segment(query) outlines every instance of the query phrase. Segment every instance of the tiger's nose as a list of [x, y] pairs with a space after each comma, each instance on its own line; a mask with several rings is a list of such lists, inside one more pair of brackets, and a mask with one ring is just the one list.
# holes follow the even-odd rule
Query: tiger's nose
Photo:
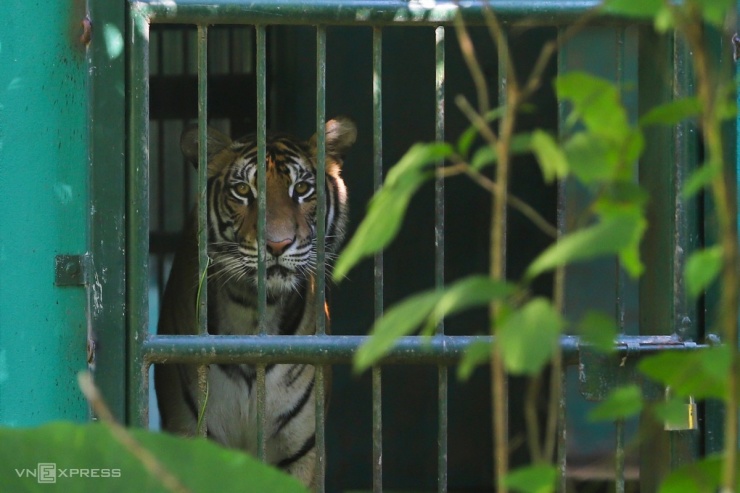
[[267, 240], [266, 243], [267, 249], [273, 256], [277, 257], [283, 254], [288, 247], [294, 242], [295, 238], [294, 236], [293, 238], [280, 240], [281, 241], [273, 241]]

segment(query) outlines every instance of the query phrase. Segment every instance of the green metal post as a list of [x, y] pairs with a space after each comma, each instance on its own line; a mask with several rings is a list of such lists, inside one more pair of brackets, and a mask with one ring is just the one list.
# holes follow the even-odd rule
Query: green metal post
[[88, 86], [85, 42], [81, 41], [84, 2], [7, 2], [0, 3], [0, 14], [5, 21], [0, 34], [0, 192], [0, 357], [0, 425], [29, 426], [60, 419], [83, 421], [89, 417], [87, 407], [77, 385], [76, 373], [86, 368], [87, 336], [86, 292], [83, 286], [55, 286], [55, 256], [60, 254], [81, 255], [88, 249]]
[[126, 422], [126, 372], [127, 358], [125, 300], [121, 295], [125, 290], [125, 191], [122, 185], [125, 181], [125, 95], [122, 84], [125, 79], [125, 5], [118, 2], [89, 2], [90, 26], [103, 26], [103, 35], [93, 36], [88, 51], [90, 68], [90, 95], [92, 103], [89, 108], [90, 156], [90, 252], [92, 256], [88, 302], [94, 348], [95, 368], [94, 377], [106, 403], [118, 421]]
[[[681, 196], [681, 188], [688, 169], [696, 165], [690, 161], [696, 158], [676, 151], [686, 147], [685, 141], [687, 137], [681, 130], [668, 127], [652, 127], [645, 130], [646, 149], [640, 162], [640, 182], [650, 195], [647, 213], [650, 226], [646, 232], [641, 253], [644, 263], [649, 266], [640, 281], [640, 335], [654, 335], [665, 334], [677, 328], [681, 336], [696, 339], [696, 320], [691, 318], [693, 310], [683, 297], [682, 266], [691, 249], [688, 238], [693, 237], [686, 222], [687, 215]], [[639, 106], [642, 114], [656, 105], [686, 95], [687, 87], [682, 59], [688, 55], [673, 38], [655, 35], [651, 27], [640, 29]], [[646, 415], [641, 421], [640, 486], [643, 491], [656, 491], [670, 470], [691, 460], [698, 451], [698, 434], [694, 431], [665, 431]]]
[[135, 426], [146, 426], [148, 422], [148, 365], [145, 361], [142, 348], [149, 332], [148, 309], [148, 287], [149, 186], [149, 86], [148, 82], [149, 66], [149, 20], [144, 13], [131, 6], [127, 37], [131, 40], [129, 61], [128, 98], [129, 112], [128, 133], [127, 216], [127, 262], [126, 303], [129, 349], [129, 360], [128, 423]]

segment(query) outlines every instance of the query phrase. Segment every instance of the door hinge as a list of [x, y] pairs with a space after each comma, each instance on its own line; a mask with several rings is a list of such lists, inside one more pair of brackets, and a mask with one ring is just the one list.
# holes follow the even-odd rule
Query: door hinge
[[86, 253], [81, 255], [57, 255], [55, 258], [55, 286], [83, 286], [88, 283], [90, 268], [90, 254]]

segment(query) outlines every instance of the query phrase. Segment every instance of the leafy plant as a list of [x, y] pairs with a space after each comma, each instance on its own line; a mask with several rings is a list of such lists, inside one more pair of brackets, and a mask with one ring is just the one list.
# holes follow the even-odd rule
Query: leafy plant
[[[495, 465], [498, 491], [546, 492], [555, 490], [556, 469], [547, 463], [553, 458], [559, 377], [552, 378], [550, 412], [545, 440], [541, 445], [537, 425], [530, 420], [530, 450], [538, 464], [515, 472], [508, 472], [508, 432], [506, 428], [506, 374], [528, 375], [537, 381], [544, 366], [550, 364], [554, 375], [559, 375], [562, 363], [558, 343], [562, 330], [571, 325], [598, 351], [613, 352], [617, 325], [604, 314], [590, 313], [577, 324], [560, 316], [564, 265], [615, 255], [627, 273], [636, 278], [646, 269], [640, 258], [640, 243], [647, 227], [646, 208], [649, 198], [637, 183], [636, 165], [645, 145], [644, 128], [656, 125], [674, 125], [689, 117], [700, 122], [707, 160], [686, 182], [684, 199], [706, 189], [717, 207], [718, 243], [693, 253], [687, 262], [685, 275], [688, 294], [695, 299], [718, 280], [721, 294], [718, 328], [726, 345], [694, 352], [661, 354], [645, 359], [639, 367], [646, 376], [670, 388], [677, 397], [701, 399], [718, 398], [728, 405], [725, 424], [725, 452], [721, 458], [708, 459], [690, 469], [712, 478], [709, 484], [733, 491], [737, 482], [738, 395], [740, 374], [737, 336], [739, 268], [737, 212], [723, 151], [722, 122], [735, 115], [732, 85], [712, 63], [706, 48], [705, 23], [721, 30], [735, 3], [729, 0], [688, 0], [682, 3], [659, 0], [607, 0], [596, 13], [652, 20], [659, 33], [674, 30], [685, 39], [691, 51], [696, 77], [696, 95], [653, 108], [633, 125], [621, 101], [619, 88], [609, 81], [581, 72], [561, 73], [553, 83], [558, 99], [570, 108], [559, 139], [540, 129], [526, 134], [515, 134], [516, 120], [532, 93], [539, 88], [547, 61], [567, 39], [590, 19], [581, 19], [555, 41], [546, 43], [529, 77], [521, 83], [512, 67], [506, 38], [494, 14], [486, 8], [487, 25], [507, 73], [505, 105], [491, 110], [485, 81], [464, 23], [458, 15], [456, 26], [461, 48], [478, 93], [477, 109], [460, 95], [455, 102], [472, 124], [455, 143], [416, 143], [389, 173], [385, 184], [376, 194], [358, 231], [338, 259], [335, 277], [338, 281], [360, 260], [385, 248], [397, 234], [410, 198], [426, 179], [466, 175], [492, 194], [490, 266], [487, 276], [462, 279], [447, 287], [414, 295], [388, 310], [375, 325], [368, 340], [355, 357], [355, 368], [360, 371], [378, 363], [398, 338], [424, 326], [427, 335], [443, 316], [473, 306], [488, 305], [494, 344], [480, 343], [469, 346], [458, 373], [466, 378], [477, 365], [490, 360], [493, 391]], [[527, 204], [510, 194], [508, 180], [512, 155], [528, 152], [535, 154], [545, 181], [575, 180], [592, 193], [579, 228], [566, 232], [558, 231]], [[506, 207], [517, 209], [556, 241], [532, 261], [521, 280], [506, 280], [503, 275], [503, 227]], [[645, 408], [641, 388], [633, 384], [616, 388], [590, 415], [594, 420], [620, 420], [639, 413]], [[554, 270], [553, 300], [531, 297], [530, 286], [535, 277]], [[673, 487], [688, 469], [670, 476], [661, 491], [679, 491]], [[455, 299], [454, 310], [438, 310], [437, 305], [446, 298]], [[471, 154], [474, 138], [481, 137], [486, 145]], [[482, 172], [486, 166], [494, 166], [494, 180]], [[670, 414], [670, 403], [655, 410]]]

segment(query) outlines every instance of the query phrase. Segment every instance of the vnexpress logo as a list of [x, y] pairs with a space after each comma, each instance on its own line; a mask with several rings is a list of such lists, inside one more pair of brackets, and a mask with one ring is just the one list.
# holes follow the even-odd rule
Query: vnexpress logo
[[57, 483], [57, 479], [72, 478], [121, 478], [121, 469], [115, 468], [65, 468], [67, 469], [57, 468], [56, 463], [38, 463], [36, 469], [15, 469], [17, 476], [23, 478], [35, 478], [37, 482], [42, 484]]
[[38, 463], [37, 466], [37, 479], [38, 483], [56, 483], [57, 475], [56, 463]]

